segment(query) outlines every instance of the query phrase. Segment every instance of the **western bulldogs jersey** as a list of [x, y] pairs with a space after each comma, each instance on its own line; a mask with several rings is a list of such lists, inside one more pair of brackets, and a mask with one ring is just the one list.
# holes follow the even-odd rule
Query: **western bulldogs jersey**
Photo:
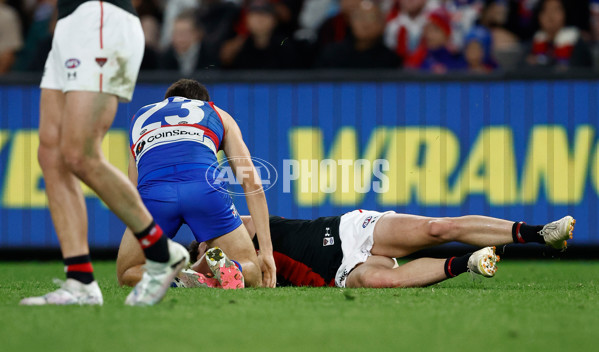
[[130, 147], [138, 169], [138, 180], [143, 180], [145, 176], [153, 171], [167, 167], [185, 164], [195, 164], [200, 168], [217, 167], [217, 161], [216, 154], [220, 147], [225, 134], [222, 120], [212, 102], [207, 102], [180, 97], [170, 97], [161, 102], [142, 107], [133, 117], [130, 128]]

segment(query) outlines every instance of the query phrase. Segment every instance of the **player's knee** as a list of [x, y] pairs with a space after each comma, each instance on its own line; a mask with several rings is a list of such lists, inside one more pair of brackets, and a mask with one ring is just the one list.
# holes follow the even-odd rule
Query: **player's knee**
[[432, 238], [437, 242], [442, 243], [453, 241], [455, 236], [457, 226], [456, 222], [450, 219], [446, 218], [436, 218], [438, 219], [433, 219], [428, 222], [428, 235]]
[[66, 166], [70, 171], [79, 176], [85, 174], [86, 166], [86, 161], [84, 155], [80, 151], [74, 150], [68, 150], [62, 149], [61, 152], [64, 162]]
[[40, 143], [38, 150], [37, 157], [38, 155], [38, 161], [43, 171], [59, 168], [61, 161], [61, 156], [59, 151], [58, 146], [53, 146], [50, 144]]
[[42, 170], [46, 170], [60, 167], [61, 160], [60, 147], [60, 141], [58, 135], [56, 131], [50, 130], [40, 130], [39, 136], [38, 159]]
[[94, 166], [99, 162], [98, 158], [91, 154], [85, 152], [85, 148], [80, 146], [72, 146], [64, 143], [61, 147], [61, 153], [63, 161], [69, 170], [80, 178], [84, 180], [96, 171]]

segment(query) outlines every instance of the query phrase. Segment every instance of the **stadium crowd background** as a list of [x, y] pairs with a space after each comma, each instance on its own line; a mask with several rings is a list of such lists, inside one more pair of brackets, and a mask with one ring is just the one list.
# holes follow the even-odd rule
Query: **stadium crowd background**
[[[133, 0], [144, 29], [146, 44], [142, 70], [177, 70], [184, 76], [200, 70], [349, 68], [353, 69], [392, 68], [441, 74], [452, 71], [486, 73], [498, 70], [509, 71], [520, 68], [559, 71], [582, 67], [597, 67], [599, 35], [599, 0], [266, 0]], [[12, 71], [41, 71], [51, 46], [52, 33], [56, 22], [56, 0], [0, 0], [0, 74]]]

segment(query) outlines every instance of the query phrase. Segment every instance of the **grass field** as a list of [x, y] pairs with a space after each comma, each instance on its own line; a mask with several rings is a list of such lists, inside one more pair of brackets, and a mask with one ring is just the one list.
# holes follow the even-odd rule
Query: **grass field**
[[557, 261], [502, 261], [495, 279], [474, 280], [467, 274], [431, 287], [415, 289], [364, 289], [306, 288], [250, 289], [235, 291], [199, 289], [172, 289], [160, 305], [153, 307], [126, 307], [123, 302], [129, 290], [116, 285], [114, 262], [95, 262], [96, 276], [103, 290], [105, 302], [103, 307], [22, 307], [17, 304], [22, 297], [44, 293], [53, 288], [51, 277], [61, 277], [62, 265], [58, 262], [40, 263], [0, 263], [0, 351], [254, 351], [535, 351], [596, 350], [599, 333], [599, 261], [572, 262]]

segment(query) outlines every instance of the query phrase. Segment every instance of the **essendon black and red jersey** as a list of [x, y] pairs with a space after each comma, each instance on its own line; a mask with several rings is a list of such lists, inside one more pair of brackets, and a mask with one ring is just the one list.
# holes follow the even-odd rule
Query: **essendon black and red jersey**
[[[335, 286], [335, 275], [342, 261], [343, 256], [339, 234], [340, 216], [323, 217], [312, 220], [303, 220], [287, 219], [272, 215], [269, 220], [271, 236], [273, 247], [273, 254], [277, 268], [277, 281], [279, 286]], [[253, 241], [257, 248], [257, 235]]]
[[[96, 1], [94, 0], [59, 0], [57, 5], [58, 9], [58, 20], [69, 15], [76, 10], [78, 6], [88, 1]], [[104, 2], [110, 3], [116, 6], [121, 8], [126, 11], [136, 15], [135, 10], [130, 0], [101, 0]]]

